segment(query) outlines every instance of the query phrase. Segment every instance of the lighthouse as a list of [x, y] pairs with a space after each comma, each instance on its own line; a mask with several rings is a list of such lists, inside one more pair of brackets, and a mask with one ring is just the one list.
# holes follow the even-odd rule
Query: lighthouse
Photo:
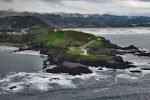
[[87, 55], [87, 49], [85, 48], [84, 47], [81, 51], [82, 56], [83, 55]]

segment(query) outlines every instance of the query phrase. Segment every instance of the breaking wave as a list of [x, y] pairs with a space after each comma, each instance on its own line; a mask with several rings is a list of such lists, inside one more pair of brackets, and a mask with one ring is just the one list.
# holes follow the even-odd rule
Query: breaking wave
[[[11, 73], [4, 78], [2, 79], [0, 79], [0, 93], [20, 92], [22, 92], [26, 90], [32, 90], [45, 91], [52, 90], [57, 87], [62, 88], [69, 89], [67, 88], [75, 89], [80, 87], [80, 85], [85, 85], [85, 83], [88, 84], [87, 81], [93, 80], [93, 79], [101, 84], [101, 82], [105, 81], [110, 83], [107, 83], [107, 86], [108, 87], [95, 90], [94, 92], [98, 92], [107, 90], [113, 85], [118, 83], [118, 79], [137, 80], [139, 77], [139, 75], [128, 73], [129, 72], [127, 71], [131, 69], [126, 70], [118, 70], [114, 73], [118, 72], [117, 73], [115, 77], [114, 79], [112, 75], [110, 74], [113, 73], [114, 70], [105, 68], [101, 68], [104, 70], [99, 70], [99, 68], [89, 67], [93, 72], [94, 73], [89, 74], [85, 74], [73, 76], [68, 74], [59, 73], [59, 74], [46, 73], [41, 71], [36, 73], [29, 73], [23, 72], [15, 73]], [[109, 82], [109, 78], [111, 80], [113, 79], [114, 81]], [[142, 72], [145, 73], [146, 75], [146, 72]], [[77, 80], [79, 81], [74, 81]]]
[[25, 51], [12, 52], [12, 54], [16, 54], [25, 55], [34, 55], [41, 56], [40, 51], [27, 50], [23, 50]]
[[111, 76], [100, 74], [102, 73], [98, 73], [98, 68], [91, 68], [89, 69], [93, 69], [93, 73], [89, 74], [78, 75], [74, 76], [66, 74], [56, 74], [40, 72], [34, 73], [18, 72], [20, 73], [12, 73], [8, 75], [4, 78], [0, 80], [0, 92], [2, 91], [6, 93], [7, 92], [20, 92], [24, 90], [30, 89], [34, 90], [47, 91], [51, 89], [56, 85], [60, 86], [62, 88], [78, 88], [78, 85], [81, 83], [74, 83], [74, 80], [77, 79], [82, 80], [81, 82], [85, 80], [87, 80], [91, 78], [95, 78], [95, 80], [100, 81], [100, 80]]

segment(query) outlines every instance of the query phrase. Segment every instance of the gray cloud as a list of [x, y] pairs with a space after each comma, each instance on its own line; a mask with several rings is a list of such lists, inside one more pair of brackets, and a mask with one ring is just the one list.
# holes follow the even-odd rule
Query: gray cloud
[[63, 0], [41, 0], [39, 1], [44, 1], [49, 2], [58, 3], [62, 1]]
[[83, 1], [90, 2], [101, 3], [112, 2], [112, 0], [40, 0], [43, 1], [54, 3], [55, 1], [55, 3], [59, 3], [63, 1], [73, 1], [71, 2], [78, 1]]
[[150, 2], [150, 0], [140, 0], [138, 1], [146, 2]]
[[150, 16], [150, 10], [149, 12], [150, 6], [150, 1], [148, 0], [0, 0], [0, 10], [6, 10], [13, 9], [14, 11], [18, 11], [20, 12], [25, 11], [34, 12], [47, 13], [60, 12], [73, 13], [77, 13], [94, 14], [96, 13], [101, 14], [109, 14], [126, 15], [146, 15]]
[[12, 0], [0, 0], [0, 1], [7, 2], [12, 2]]

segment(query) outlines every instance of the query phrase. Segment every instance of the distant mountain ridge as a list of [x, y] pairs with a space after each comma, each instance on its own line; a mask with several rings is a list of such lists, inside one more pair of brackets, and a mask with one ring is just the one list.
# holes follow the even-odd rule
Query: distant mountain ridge
[[48, 24], [54, 27], [63, 28], [87, 28], [110, 27], [150, 27], [150, 17], [138, 16], [124, 16], [112, 15], [106, 14], [102, 15], [94, 14], [93, 15], [89, 14], [80, 14], [76, 13], [72, 14], [62, 13], [47, 14], [49, 13], [41, 14], [37, 13], [23, 12], [16, 12], [4, 11], [0, 11], [0, 17], [11, 16], [17, 15], [18, 16], [33, 16], [38, 18], [42, 20]]
[[40, 45], [42, 37], [43, 36], [48, 33], [52, 31], [53, 31], [54, 28], [49, 25], [40, 19], [36, 17], [32, 16], [6, 16], [8, 17], [4, 17], [0, 18], [0, 42], [16, 43], [20, 43], [21, 44], [25, 42], [26, 41], [28, 41], [29, 44], [32, 40], [32, 43], [34, 43], [38, 45]]
[[92, 15], [88, 15], [72, 14], [73, 15], [69, 14], [64, 15], [54, 14], [46, 14], [40, 15], [42, 14], [35, 14], [37, 15], [33, 15], [41, 19], [46, 22], [50, 25], [57, 27], [63, 27], [61, 28], [67, 27], [65, 28], [74, 27], [72, 28], [79, 27], [87, 28], [104, 27], [150, 27], [150, 17], [136, 16], [124, 16], [108, 15], [109, 14], [101, 15], [96, 15], [98, 14]]
[[3, 32], [8, 32], [19, 31], [23, 29], [27, 29], [25, 30], [29, 29], [41, 27], [48, 27], [48, 23], [47, 25], [45, 22], [38, 18], [31, 16], [8, 16], [6, 17], [0, 18], [0, 31]]
[[41, 20], [35, 17], [31, 16], [10, 16], [8, 17], [0, 18], [0, 27], [3, 28], [9, 27], [14, 28], [22, 29], [23, 28], [27, 28], [35, 26], [46, 26], [47, 24]]

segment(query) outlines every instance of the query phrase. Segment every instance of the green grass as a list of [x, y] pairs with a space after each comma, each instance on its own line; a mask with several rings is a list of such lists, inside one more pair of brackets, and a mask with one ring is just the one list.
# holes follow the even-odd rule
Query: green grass
[[112, 59], [112, 56], [110, 55], [106, 55], [102, 54], [96, 55], [88, 54], [90, 55], [82, 55], [81, 53], [81, 49], [79, 48], [70, 48], [67, 52], [66, 50], [66, 53], [68, 56], [72, 56], [77, 57], [81, 59], [95, 60], [101, 59], [105, 60], [110, 59]]
[[[38, 35], [35, 35], [38, 37], [34, 37], [40, 40], [43, 40], [44, 41], [44, 45], [50, 50], [54, 48], [66, 48], [64, 52], [64, 53], [66, 56], [77, 57], [81, 59], [85, 59], [94, 60], [100, 59], [105, 60], [110, 59], [108, 60], [112, 59], [112, 56], [110, 55], [98, 54], [100, 55], [93, 55], [89, 53], [88, 55], [83, 55], [81, 54], [81, 50], [82, 46], [86, 45], [87, 43], [88, 45], [86, 47], [89, 52], [91, 48], [96, 47], [103, 47], [108, 43], [110, 42], [105, 39], [101, 37], [97, 38], [97, 37], [91, 34], [80, 32], [74, 31], [68, 30], [70, 31], [58, 31], [49, 33], [42, 36]], [[91, 42], [92, 41], [94, 42]], [[88, 44], [89, 43], [91, 44]], [[61, 49], [60, 50], [61, 52]]]
[[24, 39], [24, 40], [28, 41], [32, 41], [32, 43], [34, 43], [39, 44], [44, 43], [45, 39], [46, 39], [47, 35], [50, 31], [47, 27], [39, 27], [41, 28], [36, 28], [28, 31], [28, 34], [23, 35]]
[[65, 48], [66, 47], [70, 47], [74, 46], [79, 47], [97, 38], [97, 37], [91, 34], [83, 33], [84, 32], [70, 31], [56, 31], [58, 32], [53, 32], [48, 35], [45, 40], [45, 43], [46, 47], [53, 47], [51, 46], [57, 47], [61, 47]]
[[67, 51], [66, 52], [68, 55], [77, 56], [81, 54], [81, 49], [79, 48], [71, 48]]
[[[99, 39], [95, 36], [91, 34], [81, 32], [73, 31], [63, 31], [51, 32], [45, 27], [41, 27], [43, 28], [34, 29], [30, 30], [30, 34], [24, 35], [23, 36], [19, 35], [19, 37], [15, 36], [12, 36], [12, 38], [7, 38], [11, 36], [4, 35], [0, 37], [3, 37], [5, 39], [4, 37], [6, 37], [6, 39], [10, 39], [7, 41], [12, 41], [16, 42], [17, 41], [21, 41], [23, 37], [24, 42], [25, 41], [31, 41], [37, 45], [40, 45], [41, 43], [47, 48], [49, 52], [54, 52], [55, 54], [59, 52], [60, 51], [64, 52], [62, 53], [68, 56], [77, 57], [81, 59], [88, 59], [92, 60], [97, 59], [112, 59], [112, 56], [110, 55], [102, 55], [104, 54], [94, 55], [90, 54], [90, 51], [89, 53], [89, 55], [83, 55], [81, 54], [81, 50], [82, 46], [86, 45], [87, 43], [86, 49], [87, 47], [87, 52], [88, 50], [89, 52], [92, 47], [102, 47], [108, 43], [108, 41], [103, 38], [100, 37]], [[91, 42], [92, 41], [94, 42]]]
[[110, 43], [108, 41], [103, 38], [100, 38], [96, 40], [87, 46], [88, 48], [101, 47], [105, 47], [103, 46], [107, 45], [107, 43]]

